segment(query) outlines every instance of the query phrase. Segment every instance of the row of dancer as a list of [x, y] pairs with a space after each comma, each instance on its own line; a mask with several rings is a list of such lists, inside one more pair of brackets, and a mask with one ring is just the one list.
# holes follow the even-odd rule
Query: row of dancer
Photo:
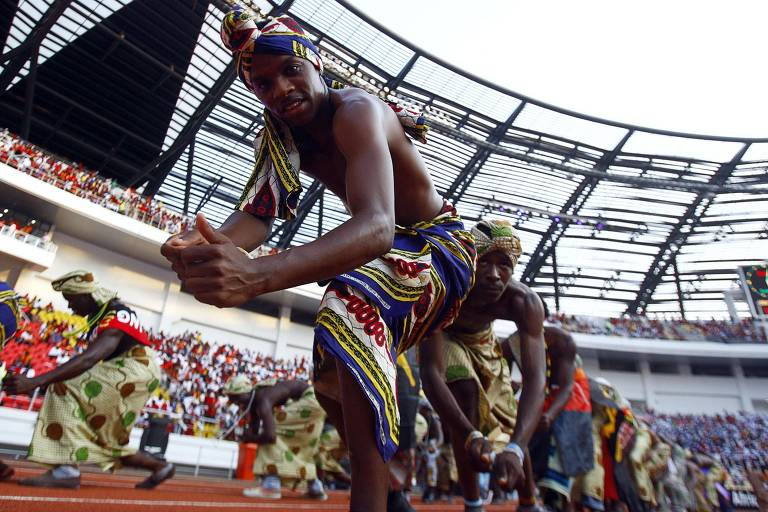
[[[328, 284], [316, 319], [313, 392], [349, 449], [352, 479], [350, 511], [383, 512], [388, 504], [389, 461], [399, 449], [401, 419], [396, 390], [397, 356], [417, 346], [425, 392], [450, 432], [468, 512], [482, 511], [476, 474], [494, 471], [501, 488], [525, 487], [529, 443], [539, 425], [547, 388], [543, 305], [536, 293], [511, 278], [521, 247], [510, 225], [482, 221], [470, 234], [455, 208], [439, 195], [413, 140], [425, 142], [427, 128], [422, 115], [326, 77], [319, 49], [294, 20], [286, 16], [266, 19], [237, 6], [223, 20], [221, 34], [225, 46], [231, 50], [239, 78], [264, 106], [265, 127], [256, 139], [255, 169], [244, 190], [238, 209], [215, 231], [200, 214], [195, 229], [169, 239], [161, 249], [186, 289], [202, 302], [220, 307], [238, 306], [261, 295], [306, 283], [321, 282]], [[274, 219], [295, 219], [301, 190], [299, 169], [311, 175], [342, 200], [351, 218], [311, 243], [260, 259], [248, 256], [268, 238]], [[488, 343], [491, 321], [500, 318], [516, 322], [520, 339], [519, 361], [523, 380], [520, 401], [515, 401], [502, 347]], [[109, 385], [96, 383], [77, 390], [96, 400]], [[32, 385], [17, 377], [7, 384], [18, 392]], [[166, 467], [152, 470], [155, 481], [172, 471]], [[474, 338], [488, 351], [470, 349]], [[46, 441], [59, 431], [45, 426]], [[81, 457], [91, 452], [77, 449], [68, 456]], [[117, 346], [103, 349], [102, 358], [113, 354]], [[56, 385], [49, 386], [46, 401], [55, 394]], [[90, 422], [92, 410], [86, 410], [83, 421]], [[122, 387], [112, 399], [122, 400]]]

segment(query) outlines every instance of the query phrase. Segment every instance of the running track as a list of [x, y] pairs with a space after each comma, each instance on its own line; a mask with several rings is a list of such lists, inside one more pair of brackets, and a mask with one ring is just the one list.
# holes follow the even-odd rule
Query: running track
[[[331, 511], [342, 512], [347, 510], [348, 494], [344, 492], [330, 492], [328, 501], [320, 502], [302, 499], [298, 492], [284, 491], [281, 501], [255, 500], [242, 497], [241, 490], [249, 484], [243, 481], [193, 477], [182, 474], [151, 491], [133, 489], [133, 485], [147, 476], [142, 473], [124, 470], [114, 474], [100, 472], [92, 468], [84, 468], [80, 490], [52, 489], [42, 489], [17, 485], [15, 480], [42, 473], [41, 467], [25, 462], [6, 461], [17, 471], [12, 481], [0, 483], [0, 511], [31, 512], [144, 512], [148, 510], [155, 512], [245, 512], [270, 511], [274, 512]], [[414, 507], [421, 512], [462, 511], [461, 500], [457, 498], [452, 505], [442, 502], [425, 505], [414, 499]], [[487, 506], [488, 512], [515, 512], [515, 506]]]

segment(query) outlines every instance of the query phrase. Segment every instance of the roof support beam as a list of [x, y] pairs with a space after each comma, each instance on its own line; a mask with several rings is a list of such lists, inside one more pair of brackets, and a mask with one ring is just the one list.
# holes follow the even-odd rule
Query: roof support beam
[[195, 215], [209, 202], [214, 193], [222, 182], [223, 179], [220, 175], [214, 182], [210, 184], [195, 210]]
[[[537, 246], [531, 253], [531, 257], [520, 280], [529, 286], [534, 284], [536, 275], [549, 257], [553, 254], [558, 242], [567, 229], [567, 224], [558, 224], [553, 222], [542, 235]], [[592, 175], [584, 178], [565, 203], [561, 211], [567, 215], [576, 214], [587, 200], [601, 179]], [[634, 132], [629, 130], [611, 152], [604, 155], [594, 169], [604, 175]]]
[[552, 253], [553, 282], [555, 305], [556, 312], [561, 311], [560, 304], [560, 296], [559, 275], [559, 271], [557, 263], [557, 253], [555, 248]]
[[278, 248], [285, 249], [289, 247], [291, 242], [314, 205], [323, 195], [325, 188], [319, 181], [315, 180], [307, 190], [300, 202], [297, 215], [294, 219], [282, 223], [276, 230], [271, 233], [266, 242], [273, 242]]
[[[474, 178], [493, 152], [489, 147], [478, 146], [475, 153], [461, 172], [455, 179], [446, 192], [446, 196], [448, 200], [455, 204], [459, 201]], [[526, 105], [526, 101], [522, 101], [517, 107], [506, 121], [494, 129], [487, 139], [487, 143], [495, 146], [501, 141], [508, 130]]]
[[4, 69], [0, 75], [0, 94], [4, 93], [13, 80], [22, 69], [24, 65], [34, 53], [38, 51], [43, 40], [59, 18], [67, 9], [73, 0], [60, 0], [52, 3], [40, 20], [36, 26], [19, 46], [8, 52], [0, 56], [0, 65], [3, 65]]
[[187, 164], [187, 171], [185, 181], [183, 212], [184, 216], [188, 215], [189, 209], [189, 202], [190, 198], [192, 177], [193, 173], [194, 155], [195, 142], [194, 140], [188, 145]]
[[195, 137], [199, 129], [235, 80], [236, 75], [233, 63], [229, 64], [215, 82], [206, 98], [202, 101], [171, 145], [138, 173], [129, 181], [129, 186], [136, 186], [145, 179], [150, 178], [152, 183], [145, 190], [146, 195], [154, 195], [173, 167], [179, 157]]
[[393, 77], [386, 85], [392, 91], [398, 88], [404, 80], [407, 75], [413, 67], [420, 56], [420, 55], [417, 51], [400, 71], [397, 76]]
[[680, 276], [677, 261], [676, 255], [673, 259], [673, 270], [676, 288], [678, 303], [681, 316], [683, 320], [686, 320], [686, 316], [684, 304], [683, 294], [681, 286]]
[[35, 86], [36, 84], [37, 72], [39, 56], [39, 45], [32, 48], [30, 59], [30, 70], [27, 78], [25, 99], [24, 114], [22, 121], [21, 137], [26, 140], [29, 140], [30, 136], [31, 120]]
[[[700, 191], [675, 225], [666, 240], [660, 247], [643, 281], [640, 286], [636, 298], [628, 305], [625, 314], [645, 314], [647, 308], [658, 285], [681, 249], [693, 231], [693, 226], [697, 225], [705, 213], [715, 197], [715, 193]], [[721, 165], [717, 172], [712, 175], [709, 181], [711, 185], [720, 186], [725, 183], [750, 147], [752, 143], [745, 143], [730, 162]]]

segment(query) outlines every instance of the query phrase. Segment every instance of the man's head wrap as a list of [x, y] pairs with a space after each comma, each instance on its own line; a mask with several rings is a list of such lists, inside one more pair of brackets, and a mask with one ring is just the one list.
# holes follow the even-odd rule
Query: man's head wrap
[[19, 315], [20, 311], [16, 293], [7, 283], [0, 281], [0, 348], [14, 335], [17, 329], [19, 320]]
[[323, 63], [318, 49], [295, 20], [286, 15], [265, 19], [241, 6], [236, 6], [222, 19], [221, 36], [223, 44], [233, 53], [236, 69], [240, 78], [249, 90], [256, 92], [252, 82], [253, 54], [289, 55], [309, 60], [319, 72], [323, 73]]
[[101, 287], [94, 277], [92, 273], [85, 270], [77, 270], [68, 273], [52, 281], [52, 286], [54, 290], [65, 294], [77, 295], [78, 294], [86, 294], [91, 295], [95, 302], [100, 306], [116, 298], [118, 292]]
[[[255, 216], [289, 220], [295, 217], [299, 199], [302, 189], [299, 178], [300, 154], [289, 127], [266, 109], [264, 115], [264, 128], [254, 140], [256, 165], [238, 203], [238, 209]], [[252, 78], [253, 54], [288, 55], [307, 59], [322, 75], [324, 67], [319, 50], [296, 21], [287, 16], [265, 19], [241, 6], [236, 6], [222, 19], [221, 38], [224, 44], [233, 54], [238, 75], [248, 89], [256, 93]], [[390, 103], [405, 133], [416, 140], [426, 144], [428, 127], [425, 117], [419, 112], [401, 105]], [[346, 87], [343, 83], [323, 77], [329, 88], [340, 89]]]
[[243, 374], [238, 374], [231, 377], [224, 386], [224, 393], [231, 395], [242, 394], [251, 392], [254, 387], [253, 383], [250, 378]]
[[516, 230], [508, 221], [497, 219], [495, 220], [482, 220], [475, 225], [471, 231], [475, 239], [478, 257], [481, 257], [487, 253], [493, 251], [500, 251], [506, 254], [515, 266], [522, 252], [521, 240]]

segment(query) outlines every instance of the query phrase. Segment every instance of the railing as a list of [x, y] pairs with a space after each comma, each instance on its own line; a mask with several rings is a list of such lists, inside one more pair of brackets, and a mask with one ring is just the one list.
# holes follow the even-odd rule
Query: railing
[[[84, 188], [74, 187], [72, 182], [60, 179], [56, 176], [43, 171], [30, 165], [22, 168], [15, 157], [9, 157], [3, 162], [17, 170], [58, 188], [122, 215], [129, 217], [172, 234], [180, 232], [184, 224], [191, 225], [190, 219], [185, 219], [177, 213], [155, 205], [150, 206], [150, 210], [155, 210], [151, 214], [142, 210], [141, 206], [146, 204], [147, 198], [138, 194], [128, 197], [122, 197], [126, 189], [119, 187], [113, 187], [105, 194], [98, 194]], [[106, 182], [99, 178], [99, 186], [109, 186]], [[117, 201], [112, 201], [113, 197]]]
[[44, 239], [17, 229], [15, 227], [8, 225], [0, 227], [0, 236], [3, 236], [13, 238], [26, 244], [38, 248], [42, 249], [48, 252], [56, 252], [57, 248], [56, 244]]

